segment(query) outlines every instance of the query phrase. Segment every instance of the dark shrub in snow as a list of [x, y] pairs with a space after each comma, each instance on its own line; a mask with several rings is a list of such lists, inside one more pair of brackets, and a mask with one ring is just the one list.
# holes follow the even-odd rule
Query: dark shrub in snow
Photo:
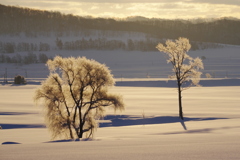
[[14, 80], [14, 84], [26, 84], [25, 78], [22, 76], [18, 75], [16, 76], [15, 76]]

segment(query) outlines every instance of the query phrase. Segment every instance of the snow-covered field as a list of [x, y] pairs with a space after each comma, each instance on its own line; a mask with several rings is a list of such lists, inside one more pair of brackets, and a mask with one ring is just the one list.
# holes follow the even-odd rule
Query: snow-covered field
[[[212, 159], [240, 159], [240, 110], [239, 106], [240, 86], [204, 87], [195, 87], [185, 91], [183, 95], [183, 99], [185, 118], [184, 122], [180, 121], [178, 117], [178, 109], [176, 89], [172, 88], [156, 87], [124, 87], [118, 86], [111, 89], [112, 92], [120, 93], [124, 96], [124, 100], [126, 104], [126, 110], [121, 113], [115, 113], [111, 110], [108, 110], [104, 123], [101, 123], [96, 133], [94, 141], [66, 142], [50, 142], [50, 136], [47, 130], [44, 126], [44, 122], [41, 113], [41, 107], [36, 107], [33, 102], [32, 97], [37, 85], [15, 86], [0, 86], [1, 108], [0, 114], [1, 120], [1, 124], [3, 128], [0, 132], [0, 143], [1, 159], [5, 160], [12, 159], [21, 159], [25, 160], [29, 159], [105, 159], [170, 159], [205, 159], [214, 160]], [[21, 143], [19, 144], [10, 144], [12, 143]]]
[[[112, 71], [115, 78], [167, 78], [171, 71], [171, 65], [166, 63], [164, 55], [157, 50], [149, 52], [116, 50], [83, 50], [79, 51], [75, 50], [58, 50], [55, 42], [57, 38], [60, 38], [63, 42], [81, 40], [82, 38], [89, 39], [99, 39], [103, 38], [109, 40], [119, 40], [125, 43], [130, 39], [134, 41], [137, 40], [143, 40], [141, 41], [151, 40], [155, 41], [156, 39], [146, 34], [136, 32], [106, 31], [88, 30], [76, 34], [72, 33], [58, 37], [53, 33], [46, 35], [39, 35], [36, 37], [26, 37], [23, 33], [15, 36], [4, 35], [0, 35], [0, 42], [7, 43], [15, 43], [16, 45], [21, 42], [38, 44], [42, 43], [46, 43], [50, 45], [50, 51], [32, 51], [33, 54], [37, 55], [41, 53], [46, 55], [49, 57], [54, 57], [58, 55], [65, 57], [74, 56], [84, 56], [88, 58], [93, 59], [101, 63], [105, 63]], [[204, 50], [190, 51], [189, 55], [193, 57], [204, 57], [203, 64], [204, 62], [203, 78], [207, 72], [214, 78], [240, 78], [240, 46], [224, 45], [220, 45], [224, 48], [206, 49]], [[46, 78], [48, 74], [48, 70], [45, 64], [28, 64], [30, 65], [0, 63], [0, 78], [2, 78], [6, 72], [8, 79], [12, 79], [17, 75], [21, 75], [27, 78]], [[14, 51], [15, 53], [3, 54], [10, 57], [18, 54], [23, 57], [29, 53], [27, 51], [23, 52]]]
[[[54, 160], [63, 159], [67, 159], [132, 160], [148, 159], [169, 160], [177, 159], [188, 160], [236, 160], [240, 159], [240, 81], [240, 47], [233, 46], [220, 49], [199, 51], [190, 52], [190, 56], [204, 56], [207, 58], [203, 62], [205, 65], [204, 73], [215, 73], [215, 77], [221, 79], [204, 79], [200, 82], [204, 87], [193, 87], [183, 92], [183, 108], [185, 120], [181, 122], [178, 116], [178, 109], [177, 92], [172, 81], [166, 82], [165, 79], [170, 72], [171, 68], [166, 62], [161, 53], [155, 52], [148, 53], [142, 52], [129, 52], [113, 51], [102, 52], [92, 51], [84, 52], [59, 53], [65, 56], [84, 56], [95, 59], [101, 63], [105, 63], [109, 66], [117, 80], [116, 86], [110, 89], [110, 91], [122, 94], [126, 105], [125, 111], [116, 113], [112, 110], [107, 110], [107, 115], [100, 125], [95, 134], [94, 140], [90, 141], [51, 141], [50, 135], [44, 125], [41, 106], [35, 106], [33, 99], [34, 90], [39, 86], [40, 79], [32, 79], [35, 78], [46, 78], [48, 71], [43, 64], [36, 64], [20, 66], [15, 66], [11, 64], [0, 64], [2, 69], [0, 74], [6, 72], [4, 68], [8, 68], [8, 75], [14, 76], [20, 69], [24, 75], [27, 69], [29, 84], [20, 86], [12, 85], [0, 85], [0, 125], [4, 128], [0, 130], [0, 160], [18, 159], [25, 160], [36, 160], [49, 159]], [[228, 79], [224, 77], [229, 77], [235, 79]]]
[[[171, 75], [171, 65], [166, 63], [166, 60], [163, 54], [158, 51], [154, 52], [150, 52], [132, 51], [130, 52], [118, 50], [116, 51], [93, 51], [51, 51], [44, 53], [50, 57], [58, 55], [65, 57], [74, 56], [84, 56], [90, 59], [94, 59], [99, 62], [104, 63], [108, 66], [114, 75], [115, 78], [167, 78], [170, 73]], [[202, 77], [204, 78], [206, 73], [211, 74], [213, 78], [240, 78], [240, 46], [226, 46], [225, 48], [211, 49], [194, 51], [190, 51], [189, 55], [193, 57], [207, 57], [203, 60], [204, 68]], [[0, 78], [3, 76], [7, 68], [7, 74], [9, 79], [17, 75], [21, 75], [28, 78], [46, 78], [49, 72], [45, 64], [41, 63], [37, 64], [21, 65], [12, 64], [0, 63]]]

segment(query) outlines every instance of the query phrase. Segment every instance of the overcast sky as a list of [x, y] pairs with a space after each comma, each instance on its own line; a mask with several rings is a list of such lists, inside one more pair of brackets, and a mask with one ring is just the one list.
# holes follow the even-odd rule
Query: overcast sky
[[130, 16], [141, 16], [151, 18], [165, 18], [174, 19], [179, 18], [183, 19], [200, 18], [210, 18], [229, 17], [233, 17], [240, 18], [240, 0], [185, 0], [181, 1], [173, 0], [67, 0], [69, 1], [63, 0], [0, 0], [0, 4], [27, 7], [52, 11], [59, 11], [63, 13], [78, 15], [82, 16], [107, 17], [117, 17], [122, 18]]

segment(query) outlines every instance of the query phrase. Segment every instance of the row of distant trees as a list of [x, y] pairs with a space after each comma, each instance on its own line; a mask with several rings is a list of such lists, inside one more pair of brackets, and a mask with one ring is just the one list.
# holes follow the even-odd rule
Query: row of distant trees
[[[81, 40], [71, 41], [67, 41], [63, 42], [62, 40], [57, 38], [55, 42], [56, 42], [56, 45], [59, 50], [88, 50], [92, 49], [101, 50], [117, 50], [119, 49], [133, 51], [133, 50], [148, 51], [152, 51], [156, 50], [155, 47], [158, 43], [160, 41], [153, 41], [148, 39], [146, 40], [135, 40], [129, 39], [126, 43], [120, 40], [108, 40], [105, 38], [91, 39], [86, 39], [82, 38]], [[0, 40], [0, 53], [13, 53], [18, 52], [39, 51], [51, 51], [51, 46], [47, 43], [38, 43], [40, 44], [21, 42], [17, 43], [11, 42], [1, 42]], [[52, 48], [56, 48], [55, 46]]]
[[[136, 40], [128, 39], [126, 43], [120, 40], [108, 40], [105, 38], [91, 39], [86, 39], [82, 38], [81, 40], [70, 41], [62, 42], [62, 40], [58, 38], [56, 40], [56, 46], [61, 50], [91, 50], [89, 49], [98, 50], [116, 50], [137, 51], [156, 51], [156, 45], [165, 41], [162, 39], [157, 39], [159, 40], [146, 38], [145, 40]], [[202, 50], [212, 48], [221, 48], [224, 46], [221, 44], [202, 42], [191, 42], [191, 50]]]
[[[128, 39], [126, 43], [120, 40], [108, 40], [105, 38], [91, 39], [86, 39], [82, 38], [81, 40], [69, 41], [65, 41], [64, 43], [61, 39], [57, 38], [55, 42], [56, 45], [57, 46], [51, 46], [47, 43], [38, 43], [40, 44], [21, 42], [17, 43], [11, 42], [1, 42], [0, 40], [0, 53], [8, 53], [23, 52], [44, 51], [49, 51], [53, 48], [57, 48], [56, 47], [60, 50], [92, 50], [90, 49], [97, 50], [120, 50], [135, 51], [133, 50], [142, 51], [156, 51], [156, 47], [155, 46], [160, 42], [162, 42], [162, 40], [153, 40], [149, 39], [143, 40], [136, 40]], [[197, 50], [211, 48], [218, 48], [222, 46], [219, 44], [210, 43], [196, 42], [191, 42], [192, 48], [192, 50]]]
[[227, 18], [218, 19], [211, 21], [204, 21], [196, 22], [189, 20], [181, 20], [177, 19], [173, 20], [161, 19], [149, 19], [133, 21], [123, 20], [119, 20], [108, 18], [99, 18], [85, 17], [75, 16], [70, 14], [66, 15], [59, 12], [53, 12], [19, 7], [9, 6], [0, 5], [0, 22], [5, 22], [0, 24], [0, 35], [11, 35], [22, 33], [24, 33], [29, 36], [33, 36], [37, 33], [47, 34], [51, 34], [52, 32], [59, 33], [59, 35], [63, 34], [67, 32], [73, 32], [77, 33], [88, 29], [94, 30], [109, 31], [120, 31], [135, 32], [144, 33], [160, 39], [175, 39], [179, 37], [187, 37], [193, 41], [208, 42], [216, 43], [240, 45], [240, 20]]
[[225, 46], [222, 44], [214, 43], [200, 42], [191, 42], [191, 49], [189, 50], [198, 50], [211, 49], [218, 48], [222, 48]]
[[152, 51], [156, 50], [155, 47], [158, 43], [160, 41], [147, 39], [145, 40], [136, 40], [128, 39], [127, 42], [124, 42], [120, 40], [108, 40], [105, 38], [91, 39], [86, 39], [82, 38], [81, 40], [71, 41], [62, 42], [62, 40], [60, 39], [56, 39], [56, 44], [58, 48], [58, 49], [71, 50], [87, 50], [91, 49], [100, 50], [120, 50], [118, 49], [132, 51], [136, 50], [143, 51]]
[[0, 54], [0, 63], [10, 63], [23, 64], [40, 63], [46, 63], [49, 58], [46, 54], [42, 53], [38, 54], [39, 55], [29, 52], [28, 54], [23, 56], [19, 54], [14, 55], [10, 57], [9, 55], [4, 54]]
[[50, 49], [50, 45], [46, 43], [38, 43], [40, 44], [33, 43], [21, 42], [17, 43], [13, 42], [1, 42], [0, 40], [0, 53], [13, 53], [18, 52], [35, 51], [49, 51]]

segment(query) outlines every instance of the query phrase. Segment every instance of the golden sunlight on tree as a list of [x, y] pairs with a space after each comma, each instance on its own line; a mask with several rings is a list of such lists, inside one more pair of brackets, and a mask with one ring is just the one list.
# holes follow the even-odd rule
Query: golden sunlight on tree
[[[167, 61], [167, 62], [172, 64], [173, 68], [172, 70], [174, 74], [169, 77], [172, 79], [176, 79], [177, 81], [178, 90], [179, 110], [179, 117], [184, 120], [183, 116], [182, 105], [182, 98], [181, 94], [183, 90], [188, 88], [192, 85], [194, 85], [198, 86], [199, 84], [201, 74], [203, 73], [198, 70], [205, 68], [203, 66], [202, 60], [198, 57], [194, 59], [194, 58], [191, 57], [186, 53], [190, 50], [191, 46], [188, 39], [186, 38], [182, 38], [180, 37], [179, 39], [175, 40], [175, 42], [171, 40], [167, 40], [165, 45], [159, 43], [156, 48], [161, 52], [162, 52], [166, 55]], [[189, 82], [191, 83], [186, 83]]]
[[124, 103], [121, 95], [113, 94], [108, 93], [108, 87], [113, 86], [115, 82], [108, 68], [104, 65], [92, 60], [87, 59], [84, 57], [72, 58], [64, 58], [57, 56], [52, 60], [48, 60], [47, 65], [50, 71], [50, 75], [48, 77], [36, 91], [34, 99], [38, 101], [42, 99], [44, 103], [45, 115], [46, 124], [51, 133], [53, 139], [58, 137], [71, 138], [83, 138], [84, 133], [87, 139], [92, 136], [94, 131], [98, 126], [97, 120], [105, 116], [105, 107], [111, 107], [115, 110], [124, 110]]

